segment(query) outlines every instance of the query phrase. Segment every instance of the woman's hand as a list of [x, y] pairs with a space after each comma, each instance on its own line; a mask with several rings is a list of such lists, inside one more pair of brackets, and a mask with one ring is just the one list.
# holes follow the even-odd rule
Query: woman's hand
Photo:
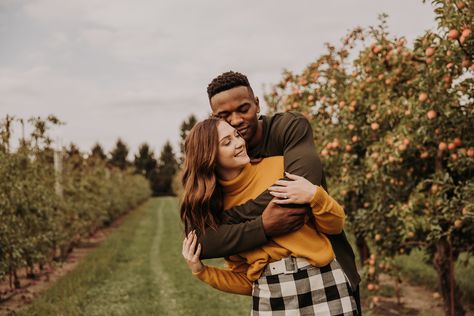
[[201, 251], [201, 244], [198, 245], [196, 250], [197, 238], [195, 231], [191, 231], [188, 235], [183, 241], [182, 254], [185, 259], [187, 264], [193, 273], [198, 273], [204, 269], [204, 265], [202, 263], [199, 258]]
[[303, 177], [295, 175], [285, 172], [285, 174], [289, 179], [294, 181], [279, 180], [275, 182], [275, 184], [268, 189], [270, 194], [278, 198], [273, 200], [274, 203], [281, 204], [303, 204], [310, 203], [315, 193], [318, 186], [314, 185]]

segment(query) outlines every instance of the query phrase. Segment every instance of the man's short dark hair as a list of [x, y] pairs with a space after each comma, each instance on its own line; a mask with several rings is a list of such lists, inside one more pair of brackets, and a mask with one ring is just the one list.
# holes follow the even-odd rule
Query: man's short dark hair
[[253, 91], [248, 80], [246, 76], [238, 72], [229, 71], [224, 73], [223, 73], [212, 80], [210, 84], [208, 85], [207, 90], [209, 101], [215, 95], [223, 91], [229, 90], [233, 88], [241, 86], [245, 86], [249, 88], [253, 95]]

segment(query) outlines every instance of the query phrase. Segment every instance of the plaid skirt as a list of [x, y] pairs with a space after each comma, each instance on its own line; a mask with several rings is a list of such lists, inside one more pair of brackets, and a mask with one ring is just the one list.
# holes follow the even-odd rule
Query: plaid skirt
[[326, 266], [319, 268], [310, 265], [302, 268], [294, 273], [288, 274], [267, 275], [264, 273], [253, 285], [252, 295], [253, 299], [253, 306], [251, 315], [255, 316], [278, 315], [310, 315], [314, 316], [353, 315], [357, 315], [357, 308], [349, 282], [338, 262], [335, 259]]

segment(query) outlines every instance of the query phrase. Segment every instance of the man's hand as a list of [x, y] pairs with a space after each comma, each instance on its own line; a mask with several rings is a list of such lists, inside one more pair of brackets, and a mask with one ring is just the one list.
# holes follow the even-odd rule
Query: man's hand
[[262, 216], [263, 226], [266, 236], [271, 237], [286, 234], [297, 230], [304, 225], [305, 216], [307, 211], [304, 207], [298, 208], [287, 208], [281, 207], [274, 202], [274, 198], [267, 206], [263, 212]]

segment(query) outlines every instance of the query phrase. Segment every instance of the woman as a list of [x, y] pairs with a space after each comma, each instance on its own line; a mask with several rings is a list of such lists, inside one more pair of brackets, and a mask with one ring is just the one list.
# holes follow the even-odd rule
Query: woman
[[[256, 164], [251, 164], [246, 150], [245, 142], [236, 130], [226, 122], [215, 118], [211, 118], [197, 124], [191, 131], [186, 141], [185, 148], [186, 155], [183, 178], [184, 192], [181, 214], [187, 235], [183, 242], [182, 253], [193, 273], [201, 280], [222, 291], [253, 296], [252, 315], [267, 314], [277, 310], [286, 315], [356, 315], [357, 308], [348, 281], [336, 260], [330, 242], [324, 234], [336, 234], [342, 231], [345, 216], [341, 206], [328, 195], [323, 189], [298, 176], [286, 174], [291, 181], [277, 180], [284, 176], [283, 157], [274, 157], [266, 158]], [[230, 269], [221, 269], [203, 265], [199, 258], [201, 246], [197, 244], [197, 235], [202, 234], [207, 227], [215, 228], [219, 223], [219, 212], [254, 198], [268, 188], [275, 198], [272, 202], [280, 204], [296, 203], [301, 204], [310, 204], [312, 211], [303, 227], [297, 231], [283, 236], [276, 237], [262, 247], [225, 258]]]

